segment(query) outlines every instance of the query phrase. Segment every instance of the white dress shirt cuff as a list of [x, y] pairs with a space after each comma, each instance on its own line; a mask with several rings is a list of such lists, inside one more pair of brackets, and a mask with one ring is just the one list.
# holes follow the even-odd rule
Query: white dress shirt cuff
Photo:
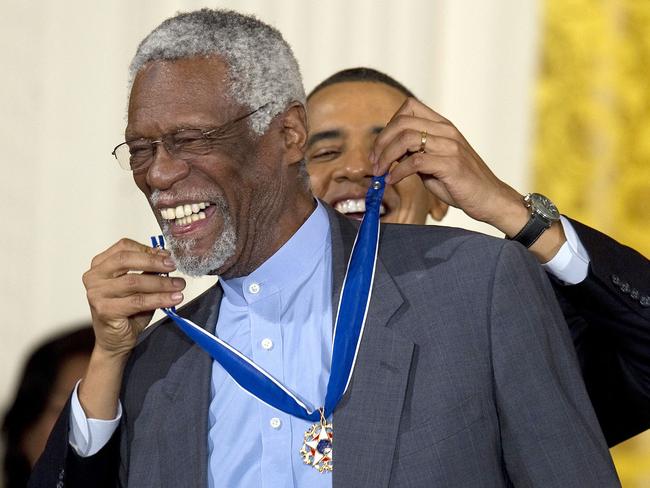
[[106, 445], [117, 428], [119, 424], [122, 414], [122, 410], [121, 403], [118, 403], [118, 409], [116, 418], [111, 420], [88, 419], [79, 401], [77, 392], [79, 381], [72, 394], [71, 403], [71, 413], [69, 435], [69, 443], [78, 455], [82, 457], [89, 457], [95, 454]]
[[560, 216], [561, 222], [567, 240], [561, 247], [555, 256], [548, 262], [542, 265], [545, 270], [557, 278], [565, 284], [571, 285], [580, 283], [587, 277], [590, 259], [587, 252], [574, 229], [569, 220], [562, 216]]

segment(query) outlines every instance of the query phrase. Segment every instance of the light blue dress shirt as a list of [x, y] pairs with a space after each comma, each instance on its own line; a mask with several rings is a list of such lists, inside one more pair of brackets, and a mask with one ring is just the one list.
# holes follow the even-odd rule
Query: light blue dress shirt
[[[326, 210], [319, 204], [315, 211], [287, 243], [249, 276], [220, 281], [224, 292], [216, 328], [216, 334], [255, 362], [281, 382], [312, 408], [323, 405], [330, 371], [332, 346], [332, 281], [330, 225]], [[303, 462], [299, 453], [304, 441], [304, 433], [313, 423], [293, 417], [263, 403], [239, 387], [218, 363], [214, 362], [212, 370], [212, 398], [209, 410], [209, 484], [210, 488], [225, 487], [298, 487], [331, 488], [331, 473], [321, 473]]]

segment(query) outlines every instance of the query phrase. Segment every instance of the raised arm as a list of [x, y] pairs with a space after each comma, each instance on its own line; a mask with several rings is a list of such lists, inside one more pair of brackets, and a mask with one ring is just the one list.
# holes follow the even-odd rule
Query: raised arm
[[[76, 399], [68, 403], [51, 436], [45, 451], [36, 466], [30, 482], [31, 486], [57, 485], [61, 481], [67, 487], [96, 485], [98, 473], [102, 473], [102, 486], [112, 486], [117, 478], [117, 468], [114, 442], [108, 442], [111, 432], [97, 445], [92, 445], [93, 434], [70, 445], [73, 423], [84, 424], [90, 420], [100, 421], [115, 419], [119, 406], [119, 397], [125, 365], [139, 335], [149, 322], [155, 309], [178, 305], [183, 299], [181, 291], [185, 286], [185, 280], [159, 275], [175, 270], [175, 265], [167, 251], [153, 249], [128, 239], [123, 239], [92, 259], [91, 268], [83, 276], [93, 322], [95, 344], [86, 373], [77, 389], [80, 411], [73, 412], [71, 405]], [[83, 441], [85, 447], [78, 452], [79, 441]]]
[[[572, 334], [590, 396], [608, 441], [612, 445], [650, 428], [650, 261], [635, 251], [582, 224], [566, 220], [554, 222], [528, 249], [554, 278], [553, 284]], [[515, 236], [526, 224], [532, 212], [524, 206], [523, 196], [506, 183], [498, 179], [452, 123], [416, 99], [408, 98], [376, 140], [374, 149], [370, 156], [376, 175], [392, 170], [387, 181], [395, 183], [412, 174], [419, 175], [427, 189], [441, 200], [464, 211], [468, 216], [491, 225], [510, 237]], [[567, 232], [576, 235], [576, 243], [567, 242]]]

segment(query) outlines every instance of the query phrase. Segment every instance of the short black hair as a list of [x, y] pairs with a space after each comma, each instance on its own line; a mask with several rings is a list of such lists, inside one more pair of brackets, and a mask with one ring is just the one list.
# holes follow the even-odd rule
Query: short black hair
[[393, 87], [408, 97], [416, 97], [411, 91], [399, 82], [390, 76], [373, 68], [363, 67], [356, 67], [343, 70], [336, 73], [327, 78], [319, 84], [311, 91], [307, 97], [308, 101], [315, 93], [331, 85], [346, 82], [370, 82], [381, 83]]

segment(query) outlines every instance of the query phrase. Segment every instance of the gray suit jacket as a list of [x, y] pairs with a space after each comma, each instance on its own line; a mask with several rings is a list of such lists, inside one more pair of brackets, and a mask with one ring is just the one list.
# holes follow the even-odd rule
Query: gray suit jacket
[[[383, 225], [370, 310], [351, 386], [334, 414], [334, 487], [509, 487], [608, 487], [620, 485], [583, 384], [567, 328], [544, 272], [519, 244], [457, 229], [440, 227]], [[123, 384], [123, 422], [119, 434], [121, 483], [134, 487], [174, 487], [207, 486], [207, 446], [211, 359], [166, 320], [148, 329], [132, 355]], [[336, 303], [356, 228], [331, 210], [334, 294]], [[182, 309], [182, 315], [214, 329], [222, 293], [218, 285]]]

